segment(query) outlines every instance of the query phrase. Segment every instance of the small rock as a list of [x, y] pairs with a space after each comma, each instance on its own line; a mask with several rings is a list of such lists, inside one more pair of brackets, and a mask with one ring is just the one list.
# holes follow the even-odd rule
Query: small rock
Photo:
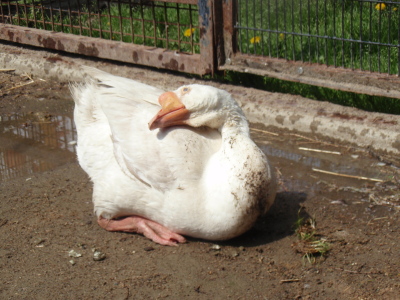
[[74, 250], [70, 250], [68, 253], [69, 256], [72, 257], [77, 258], [82, 256], [83, 255], [79, 253]]
[[245, 251], [245, 247], [241, 246], [239, 248], [240, 251]]
[[96, 261], [101, 261], [105, 259], [106, 257], [105, 253], [103, 253], [100, 251], [96, 250], [93, 254], [93, 260]]
[[33, 244], [37, 247], [41, 246], [41, 247], [45, 246], [43, 244], [45, 241], [45, 239], [41, 238], [34, 238], [32, 241]]
[[239, 255], [240, 254], [236, 251], [233, 251], [232, 253], [232, 257], [238, 257]]
[[77, 263], [73, 260], [71, 260], [68, 262], [72, 265], [75, 265]]
[[148, 252], [148, 251], [152, 251], [155, 250], [153, 247], [149, 246], [150, 247], [145, 247], [144, 250]]
[[209, 248], [212, 250], [218, 251], [221, 250], [221, 246], [220, 246], [216, 244], [213, 245]]

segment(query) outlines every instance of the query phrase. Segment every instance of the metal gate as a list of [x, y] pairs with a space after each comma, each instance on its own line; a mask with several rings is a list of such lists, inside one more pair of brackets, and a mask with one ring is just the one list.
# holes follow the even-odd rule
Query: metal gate
[[145, 0], [118, 0], [114, 1], [84, 0], [29, 0], [7, 1], [0, 0], [0, 39], [52, 49], [201, 75], [227, 70], [250, 73], [341, 90], [400, 99], [399, 75], [400, 71], [400, 1], [350, 0]]
[[211, 1], [203, 1], [197, 6], [197, 0], [164, 0], [158, 1], [136, 0], [101, 1], [83, 0], [21, 0], [17, 1], [0, 1], [0, 39], [52, 49], [102, 58], [197, 74], [205, 74], [214, 72], [212, 33], [212, 12], [209, 8]]
[[[400, 82], [398, 76], [400, 72], [400, 1], [343, 0], [235, 0], [231, 8], [232, 22], [226, 18], [224, 28], [230, 28], [232, 34], [232, 41], [225, 42], [225, 62], [220, 62], [219, 69], [249, 73], [340, 90], [385, 97], [400, 98]], [[229, 1], [223, 1], [226, 7]]]

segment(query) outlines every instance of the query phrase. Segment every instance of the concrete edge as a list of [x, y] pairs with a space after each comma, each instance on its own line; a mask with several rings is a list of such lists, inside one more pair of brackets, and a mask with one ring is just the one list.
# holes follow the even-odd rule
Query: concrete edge
[[269, 92], [227, 84], [188, 78], [183, 75], [169, 74], [159, 76], [167, 71], [150, 69], [128, 64], [124, 64], [62, 53], [57, 53], [5, 43], [0, 43], [0, 68], [15, 69], [17, 74], [28, 73], [41, 78], [65, 81], [81, 81], [85, 76], [79, 66], [83, 65], [92, 66], [116, 75], [134, 79], [168, 90], [175, 89], [184, 84], [197, 83], [217, 86], [231, 92], [241, 105], [250, 122], [261, 124], [266, 127], [272, 127], [324, 137], [354, 146], [380, 151], [396, 155], [400, 155], [400, 116], [377, 113], [373, 113], [329, 103], [310, 100], [299, 96]]

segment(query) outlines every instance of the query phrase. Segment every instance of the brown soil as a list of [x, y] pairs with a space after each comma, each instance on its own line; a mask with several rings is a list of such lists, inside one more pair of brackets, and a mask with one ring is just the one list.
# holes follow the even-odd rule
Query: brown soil
[[[67, 84], [34, 78], [31, 84], [30, 79], [0, 71], [0, 200], [0, 299], [11, 299], [234, 299], [397, 299], [400, 288], [400, 276], [399, 169], [392, 165], [381, 163], [363, 151], [356, 152], [341, 145], [329, 145], [282, 131], [276, 136], [265, 132], [253, 131], [255, 140], [269, 156], [279, 175], [280, 187], [276, 201], [269, 213], [251, 231], [236, 239], [220, 243], [192, 239], [178, 247], [166, 247], [155, 244], [142, 236], [104, 231], [97, 224], [92, 211], [91, 196], [92, 184], [79, 166], [72, 152], [51, 144], [47, 139], [38, 140], [16, 136], [14, 128], [47, 128], [44, 124], [58, 124], [55, 135], [61, 127], [56, 116], [72, 116], [73, 103], [70, 97]], [[314, 233], [313, 239], [330, 244], [330, 250], [322, 256], [315, 254], [315, 244], [299, 239], [294, 226], [301, 216], [305, 222], [298, 233]], [[312, 167], [336, 172], [385, 179], [383, 183], [324, 174], [311, 171]], [[317, 148], [342, 152], [341, 156], [303, 151], [297, 147]], [[106, 258], [99, 261], [92, 260], [94, 248], [105, 254]], [[27, 161], [31, 156], [36, 167], [23, 171], [22, 167]], [[68, 256], [72, 249], [82, 257]], [[316, 225], [305, 221], [314, 218]]]

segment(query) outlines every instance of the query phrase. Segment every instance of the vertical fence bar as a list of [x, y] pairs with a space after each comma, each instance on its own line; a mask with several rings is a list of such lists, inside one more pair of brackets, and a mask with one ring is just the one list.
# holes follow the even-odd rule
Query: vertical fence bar
[[97, 1], [97, 8], [98, 12], [97, 15], [98, 19], [99, 35], [100, 38], [103, 38], [102, 20], [101, 9], [100, 5], [100, 1]]
[[[398, 26], [397, 31], [398, 29], [397, 34], [398, 39], [397, 46], [397, 76], [400, 76], [400, 26]], [[400, 24], [400, 9], [397, 9], [397, 16], [398, 24]]]
[[[169, 48], [169, 33], [168, 26], [169, 23], [167, 9], [168, 9], [165, 5], [164, 10], [164, 17], [165, 23], [164, 21], [165, 39], [165, 48]], [[178, 31], [178, 41], [182, 40], [181, 39], [180, 35], [181, 29], [179, 26], [180, 22], [180, 12], [178, 4], [176, 4], [177, 15]], [[190, 29], [192, 29], [192, 23], [190, 19]], [[182, 46], [178, 45], [178, 49], [181, 49], [181, 47]], [[194, 35], [190, 35], [192, 41], [193, 38], [191, 37]], [[192, 52], [193, 50], [193, 44], [192, 46]]]
[[[120, 1], [117, 2], [118, 10], [118, 12], [119, 16], [118, 14], [119, 23], [120, 37], [120, 41], [123, 41], [124, 39], [123, 22], [122, 12], [121, 5]], [[131, 8], [128, 9], [131, 10]]]
[[13, 24], [13, 17], [12, 16], [10, 3], [9, 0], [7, 3], [9, 15], [10, 20], [10, 24]]
[[271, 41], [271, 6], [270, 1], [272, 0], [268, 0], [268, 56], [271, 57], [271, 50], [272, 46]]
[[58, 4], [59, 16], [59, 23], [61, 27], [61, 32], [64, 32], [63, 17], [63, 13], [62, 13], [63, 11], [61, 5], [61, 0], [58, 0]]
[[275, 56], [278, 57], [280, 57], [279, 48], [279, 38], [278, 34], [279, 30], [279, 17], [278, 0], [275, 0], [275, 32], [276, 48], [276, 52]]
[[72, 22], [71, 9], [70, 0], [67, 0], [68, 15], [69, 19], [69, 29], [70, 33], [73, 33], [73, 26]]
[[223, 17], [222, 32], [223, 45], [221, 46], [222, 50], [221, 53], [217, 53], [217, 56], [221, 64], [227, 64], [231, 63], [231, 59], [236, 52], [242, 50], [241, 45], [242, 41], [240, 32], [238, 32], [239, 30], [235, 27], [241, 19], [240, 14], [240, 0], [228, 0], [226, 1], [222, 1], [222, 5], [221, 8]]
[[294, 16], [294, 0], [292, 0], [291, 3], [291, 14], [292, 24], [291, 28], [292, 34], [292, 59], [295, 60], [296, 60], [296, 54], [295, 39], [295, 35]]
[[19, 11], [19, 7], [20, 7], [18, 2], [16, 3], [15, 3], [17, 18], [16, 16], [17, 21], [17, 25], [22, 25], [19, 23], [21, 23], [20, 19], [21, 20]]
[[345, 56], [344, 58], [345, 46], [344, 41], [345, 37], [345, 33], [344, 22], [345, 24], [344, 17], [345, 5], [345, 1], [342, 1], [342, 4], [341, 9], [342, 7], [341, 14], [341, 28], [342, 33], [341, 48], [341, 53], [342, 67], [344, 67], [345, 63]]
[[[255, 0], [253, 0], [252, 5], [253, 17], [252, 28], [257, 28], [256, 23], [256, 13], [255, 6], [256, 8]], [[253, 31], [254, 43], [253, 53], [256, 54], [257, 54], [257, 33], [254, 29]]]
[[[154, 46], [158, 45], [157, 44], [157, 25], [156, 18], [155, 5], [153, 2], [152, 9], [152, 15], [153, 31], [153, 38]], [[178, 42], [178, 43], [180, 47], [180, 42]], [[165, 6], [165, 3], [164, 4]]]
[[[239, 0], [238, 0], [237, 4], [238, 6], [238, 10], [237, 8], [238, 14], [238, 20], [233, 20], [232, 18], [232, 30], [234, 30], [234, 28], [238, 21], [241, 25], [242, 18], [241, 9], [242, 2]], [[238, 35], [238, 50], [241, 52], [243, 52], [243, 48], [242, 43], [243, 45], [242, 34], [242, 30], [239, 30]], [[233, 32], [232, 33], [233, 35]], [[229, 36], [229, 33], [228, 34]], [[224, 36], [225, 38], [225, 35]]]
[[286, 1], [288, 0], [283, 0], [284, 6], [284, 11], [283, 9], [284, 17], [284, 32], [285, 32], [282, 36], [282, 42], [284, 42], [284, 57], [287, 61], [288, 57], [287, 52], [287, 18], [287, 5]]
[[351, 61], [350, 66], [351, 64], [351, 69], [354, 70], [354, 50], [353, 33], [353, 15], [354, 11], [353, 10], [354, 8], [353, 1], [351, 2], [351, 6], [350, 17], [351, 15], [350, 22], [350, 41], [351, 39], [350, 45], [351, 49], [350, 51]]
[[[42, 19], [43, 29], [45, 30], [49, 27], [48, 24], [48, 20], [46, 23], [45, 11], [43, 3], [43, 0], [38, 1], [40, 2], [40, 8], [42, 17], [43, 21]], [[32, 10], [34, 14], [36, 14], [36, 10], [34, 7]]]
[[329, 59], [327, 53], [328, 45], [327, 22], [327, 0], [324, 0], [324, 37], [325, 35], [324, 44], [324, 53], [326, 64], [327, 67], [329, 64]]
[[[248, 44], [249, 40], [249, 17], [247, 12], [246, 15], [246, 25], [245, 23], [246, 29], [246, 41]], [[248, 5], [248, 1], [246, 0], [246, 12], [250, 11], [249, 10]], [[249, 48], [247, 45], [246, 50], [246, 52], [249, 53]]]
[[[382, 9], [379, 9], [378, 30], [378, 72], [381, 73], [381, 31], [382, 13]], [[380, 5], [382, 5], [381, 3]]]
[[[189, 5], [189, 15], [190, 29], [193, 30], [193, 12], [192, 5]], [[193, 53], [195, 52], [194, 39], [194, 35], [191, 35], [190, 38], [191, 38], [190, 40], [192, 52]], [[180, 40], [181, 33], [182, 32], [178, 31], [178, 39]], [[179, 17], [179, 13], [178, 16], [178, 22], [180, 25]], [[178, 4], [177, 5], [178, 7]]]
[[[25, 16], [25, 21], [28, 26], [29, 23], [28, 11], [27, 6], [28, 6], [26, 0], [24, 0], [23, 3], [23, 8]], [[32, 7], [34, 7], [34, 4], [32, 4]]]
[[[145, 41], [146, 37], [145, 32], [145, 27], [144, 16], [143, 5], [141, 5], [140, 5], [141, 21], [142, 34], [143, 38], [142, 44], [145, 45]], [[140, 0], [140, 3], [142, 4], [142, 1]]]
[[82, 16], [81, 9], [80, 0], [77, 0], [77, 6], [78, 4], [77, 11], [78, 18], [79, 34], [81, 35], [83, 34], [82, 25]]
[[320, 63], [320, 58], [319, 51], [320, 53], [319, 46], [320, 35], [319, 32], [319, 0], [316, 0], [316, 34], [317, 35], [316, 40], [316, 62], [319, 63]]
[[300, 15], [300, 40], [301, 48], [300, 46], [301, 61], [304, 62], [303, 49], [302, 50], [303, 40], [303, 22], [302, 5], [302, 0], [300, 0], [300, 7], [299, 11]]
[[[263, 8], [263, 1], [260, 1], [260, 24], [261, 28], [264, 28], [264, 21], [263, 17], [264, 13]], [[265, 34], [264, 32], [261, 32], [261, 55], [265, 56], [264, 55], [264, 52]]]
[[[371, 41], [372, 37], [372, 4], [373, 3], [369, 2], [369, 41]], [[371, 55], [369, 55], [369, 71], [372, 71], [372, 66]], [[371, 44], [369, 43], [368, 45], [369, 49], [369, 53], [371, 53]]]
[[[34, 21], [34, 27], [37, 28], [38, 28], [38, 26], [36, 18], [36, 12], [35, 5], [33, 1], [34, 0], [31, 0], [31, 5], [32, 5], [31, 9]], [[29, 23], [29, 19], [27, 14], [26, 20], [27, 18], [27, 26]], [[26, 1], [24, 1], [24, 4], [26, 4]], [[44, 14], [42, 14], [43, 16], [43, 20], [44, 18]]]
[[333, 18], [333, 40], [334, 58], [334, 67], [337, 67], [337, 55], [336, 50], [337, 52], [336, 45], [336, 12], [336, 1], [334, 1]]
[[1, 19], [0, 19], [2, 22], [6, 22], [3, 20], [5, 19], [4, 15], [5, 16], [3, 9], [3, 2], [4, 1], [0, 0], [0, 11]]
[[134, 43], [135, 41], [134, 23], [132, 8], [132, 0], [129, 0], [129, 1], [128, 5], [130, 6], [129, 13], [129, 17], [131, 32], [131, 37], [132, 41], [130, 42]]
[[109, 34], [109, 40], [113, 40], [113, 23], [112, 25], [113, 18], [111, 16], [111, 2], [109, 2], [108, 4], [107, 2], [106, 8], [107, 6], [108, 16], [108, 25], [107, 23], [109, 30], [108, 28]]
[[[391, 5], [389, 11], [388, 23], [387, 40], [387, 44], [391, 44], [391, 34], [390, 36], [391, 30], [391, 26], [392, 12]], [[391, 46], [385, 46], [387, 47], [388, 55], [388, 64], [387, 62], [388, 68], [387, 73], [390, 74], [391, 74]]]
[[308, 60], [311, 64], [312, 59], [311, 54], [311, 25], [310, 4], [310, 0], [307, 0], [307, 15], [308, 31], [307, 35], [308, 47], [308, 56], [309, 58]]
[[198, 0], [199, 17], [200, 39], [200, 51], [202, 59], [201, 61], [203, 69], [207, 72], [213, 74], [216, 69], [217, 58], [214, 56], [215, 46], [213, 42], [213, 38], [214, 22], [215, 18], [220, 16], [214, 16], [215, 7], [214, 9], [214, 0]]
[[363, 49], [363, 45], [362, 40], [363, 42], [363, 36], [361, 28], [362, 28], [363, 20], [363, 11], [364, 5], [363, 7], [363, 2], [359, 2], [360, 12], [359, 28], [360, 28], [359, 40], [360, 40], [359, 46], [360, 58], [360, 70], [362, 70], [364, 69], [363, 64], [363, 54], [364, 56]]

